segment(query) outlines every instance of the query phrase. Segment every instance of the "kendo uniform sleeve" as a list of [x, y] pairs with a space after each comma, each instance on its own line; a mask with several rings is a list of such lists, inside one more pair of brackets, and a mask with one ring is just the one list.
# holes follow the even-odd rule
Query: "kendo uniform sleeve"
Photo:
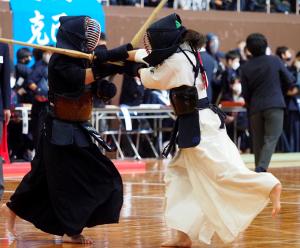
[[194, 81], [194, 73], [190, 73], [194, 70], [193, 69], [192, 65], [186, 63], [186, 57], [180, 53], [175, 53], [161, 64], [157, 66], [143, 69], [140, 70], [140, 77], [142, 82], [145, 87], [155, 89], [167, 90], [185, 85], [189, 85], [192, 86]]
[[98, 80], [106, 77], [112, 75], [120, 73], [123, 73], [123, 67], [121, 66], [116, 65], [112, 64], [104, 63], [100, 65], [99, 65], [96, 67], [92, 67], [93, 72], [95, 80]]
[[[161, 64], [155, 67], [151, 67], [142, 69], [140, 71], [140, 77], [142, 82], [145, 87], [152, 89], [168, 90], [169, 89], [181, 86], [183, 84], [177, 80], [176, 81], [177, 68], [169, 63], [173, 63], [170, 57], [170, 59], [166, 60]], [[174, 63], [179, 63], [177, 62], [174, 60]]]

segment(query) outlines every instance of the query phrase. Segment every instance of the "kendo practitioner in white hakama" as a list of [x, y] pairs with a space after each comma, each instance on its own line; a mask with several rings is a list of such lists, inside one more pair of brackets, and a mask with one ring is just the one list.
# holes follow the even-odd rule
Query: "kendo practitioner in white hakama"
[[75, 50], [87, 53], [95, 52], [95, 60], [91, 63], [87, 60], [69, 57], [64, 55], [56, 54], [52, 55], [49, 64], [49, 92], [50, 112], [46, 119], [36, 154], [31, 164], [31, 170], [23, 179], [10, 199], [1, 209], [8, 217], [8, 231], [15, 234], [14, 223], [15, 215], [30, 222], [37, 228], [47, 233], [64, 236], [62, 241], [76, 243], [91, 243], [92, 241], [81, 234], [84, 228], [98, 225], [118, 222], [121, 208], [123, 203], [123, 189], [121, 176], [110, 159], [103, 155], [97, 145], [92, 140], [91, 136], [107, 149], [110, 149], [88, 122], [91, 116], [92, 108], [92, 100], [95, 96], [107, 100], [114, 96], [117, 88], [111, 83], [101, 79], [111, 74], [119, 73], [121, 67], [106, 63], [108, 61], [124, 61], [128, 56], [128, 50], [133, 48], [130, 43], [108, 51], [104, 45], [98, 46], [101, 28], [99, 23], [87, 16], [66, 16], [60, 18], [60, 26], [57, 36], [57, 47]]
[[166, 196], [165, 218], [167, 226], [177, 231], [177, 237], [161, 245], [171, 247], [191, 247], [193, 240], [199, 240], [210, 245], [212, 237], [215, 233], [226, 243], [231, 242], [243, 231], [249, 226], [252, 221], [265, 207], [271, 199], [273, 206], [272, 215], [275, 216], [280, 211], [280, 201], [281, 183], [270, 173], [257, 173], [248, 169], [242, 160], [237, 148], [228, 136], [224, 124], [225, 114], [217, 107], [210, 104], [207, 97], [207, 80], [198, 49], [204, 44], [205, 40], [202, 35], [194, 31], [186, 29], [182, 24], [180, 16], [173, 14], [154, 22], [147, 30], [145, 40], [146, 53], [142, 50], [131, 52], [130, 57], [134, 57], [136, 61], [144, 61], [149, 64], [149, 68], [140, 68], [139, 64], [132, 65], [132, 73], [139, 76], [144, 86], [151, 89], [170, 90], [170, 98], [174, 111], [177, 116], [170, 144], [166, 148], [164, 152], [166, 156], [177, 143], [179, 149], [168, 165], [165, 177], [166, 187]]

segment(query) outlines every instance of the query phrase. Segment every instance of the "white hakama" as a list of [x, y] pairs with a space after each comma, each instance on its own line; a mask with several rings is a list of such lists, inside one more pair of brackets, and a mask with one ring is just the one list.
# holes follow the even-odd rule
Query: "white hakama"
[[271, 173], [257, 173], [248, 169], [242, 160], [237, 148], [228, 136], [225, 129], [219, 129], [220, 121], [219, 116], [209, 109], [200, 110], [201, 143], [195, 148], [180, 149], [175, 157], [168, 166], [165, 178], [166, 184], [166, 202], [165, 217], [167, 225], [172, 228], [183, 232], [189, 235], [192, 240], [200, 240], [205, 243], [210, 244], [213, 234], [217, 233], [220, 238], [226, 243], [233, 241], [239, 233], [245, 230], [256, 216], [265, 208], [269, 201], [269, 195], [272, 188], [280, 182]]

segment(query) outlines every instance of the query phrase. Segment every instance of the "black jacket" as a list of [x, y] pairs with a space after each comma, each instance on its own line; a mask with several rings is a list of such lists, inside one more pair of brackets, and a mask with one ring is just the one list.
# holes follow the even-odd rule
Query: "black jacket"
[[285, 108], [286, 106], [284, 98], [284, 95], [289, 88], [293, 85], [295, 79], [291, 73], [287, 69], [283, 64], [279, 58], [274, 56], [262, 55], [264, 56], [255, 57], [251, 59], [247, 62], [241, 67], [241, 71], [242, 93], [245, 99], [246, 105], [250, 114], [252, 114], [271, 108]]
[[3, 121], [4, 117], [3, 110], [6, 109], [10, 109], [10, 98], [11, 94], [10, 81], [10, 71], [9, 54], [9, 50], [8, 45], [1, 43], [0, 44], [0, 120]]
[[[286, 96], [285, 98], [288, 112], [289, 111], [300, 111], [300, 107], [298, 103], [298, 102], [300, 98], [299, 94], [298, 94], [294, 96]], [[288, 66], [288, 70], [292, 73], [296, 80], [295, 82], [296, 82], [297, 87], [299, 87], [300, 89], [300, 72], [299, 72], [296, 70], [298, 69], [293, 66], [289, 67]]]

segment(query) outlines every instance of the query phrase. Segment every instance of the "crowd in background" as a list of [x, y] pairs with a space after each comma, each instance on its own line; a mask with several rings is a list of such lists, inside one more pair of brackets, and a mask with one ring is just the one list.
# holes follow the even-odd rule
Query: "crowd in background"
[[[51, 52], [44, 52], [41, 50], [35, 49], [31, 52], [29, 49], [24, 47], [18, 50], [16, 55], [17, 57], [17, 62], [14, 68], [14, 76], [11, 97], [11, 105], [12, 109], [21, 105], [30, 104], [31, 108], [31, 119], [29, 123], [29, 130], [24, 130], [21, 113], [17, 111], [13, 111], [12, 118], [8, 126], [8, 146], [11, 160], [20, 160], [31, 161], [34, 155], [34, 150], [37, 146], [43, 123], [43, 118], [46, 114], [48, 110], [48, 64], [51, 56]], [[32, 66], [28, 66], [33, 58], [34, 62]]]
[[[209, 9], [218, 10], [230, 10], [232, 11], [237, 10], [237, 6], [238, 4], [237, 0], [168, 0], [167, 6], [170, 8], [181, 8], [185, 10], [205, 10]], [[285, 14], [292, 13], [296, 13], [296, 3], [300, 4], [299, 0], [270, 0], [270, 12], [285, 13]], [[240, 10], [244, 11], [267, 12], [267, 1], [263, 0], [240, 0]], [[118, 5], [141, 6], [141, 0], [109, 0], [109, 5]], [[155, 6], [160, 2], [157, 0], [144, 0], [144, 6]]]
[[[31, 51], [26, 48], [22, 48], [17, 51], [17, 63], [14, 67], [14, 81], [12, 89], [11, 101], [12, 107], [24, 104], [32, 104], [31, 119], [28, 133], [24, 133], [20, 113], [17, 111], [13, 111], [12, 119], [8, 127], [8, 142], [11, 160], [25, 160], [30, 161], [34, 154], [34, 149], [38, 141], [42, 123], [42, 119], [47, 111], [48, 102], [47, 93], [47, 65], [52, 54], [38, 50]], [[229, 103], [236, 103], [236, 107], [244, 105], [240, 71], [241, 66], [247, 62], [251, 55], [245, 47], [245, 41], [239, 41], [236, 47], [229, 51], [225, 52], [220, 51], [220, 41], [217, 35], [209, 32], [206, 36], [207, 40], [206, 45], [200, 51], [206, 71], [209, 83], [208, 92], [208, 96], [211, 102], [218, 105], [225, 105]], [[277, 151], [288, 152], [300, 152], [300, 96], [296, 91], [294, 95], [285, 95], [286, 107], [284, 122], [284, 130], [277, 146]], [[169, 105], [168, 92], [162, 91], [145, 89], [138, 81], [138, 78], [134, 78], [124, 75], [120, 100], [120, 104], [131, 106], [135, 106], [141, 104], [154, 104]], [[251, 137], [249, 129], [249, 124], [247, 112], [228, 113], [226, 121], [227, 130], [231, 138], [235, 140], [241, 152], [251, 152]], [[268, 46], [266, 53], [269, 55], [273, 54], [279, 58], [285, 66], [295, 78], [295, 85], [300, 86], [300, 51], [296, 53], [287, 47], [281, 46], [272, 51]], [[104, 106], [103, 102], [96, 102], [95, 107]], [[165, 122], [164, 125], [171, 127], [173, 122]], [[32, 58], [35, 64], [28, 66]]]

